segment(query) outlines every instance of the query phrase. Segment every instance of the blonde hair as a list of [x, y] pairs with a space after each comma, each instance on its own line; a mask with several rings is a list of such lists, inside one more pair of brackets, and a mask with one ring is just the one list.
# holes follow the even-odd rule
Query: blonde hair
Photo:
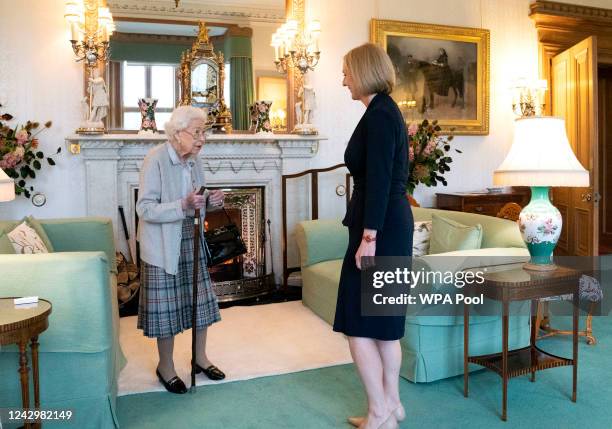
[[355, 89], [359, 96], [363, 96], [376, 93], [391, 94], [396, 83], [395, 70], [390, 58], [383, 48], [372, 43], [366, 43], [348, 51], [343, 60], [345, 65], [348, 70], [355, 85]]
[[188, 128], [192, 120], [200, 120], [207, 121], [207, 111], [208, 110], [191, 106], [180, 106], [175, 108], [168, 122], [166, 122], [164, 127], [168, 140], [172, 141], [176, 140], [176, 134], [179, 132]]

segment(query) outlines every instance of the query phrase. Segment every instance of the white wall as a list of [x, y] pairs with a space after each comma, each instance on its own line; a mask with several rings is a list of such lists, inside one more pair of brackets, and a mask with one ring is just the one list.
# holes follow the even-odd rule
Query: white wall
[[[464, 154], [455, 154], [451, 172], [447, 175], [449, 187], [418, 188], [415, 195], [424, 206], [433, 206], [435, 192], [479, 189], [491, 185], [493, 171], [503, 159], [511, 142], [513, 117], [510, 111], [509, 83], [518, 76], [535, 77], [537, 72], [537, 34], [529, 15], [529, 0], [332, 0], [307, 0], [307, 17], [319, 19], [322, 25], [321, 60], [314, 73], [309, 73], [308, 80], [316, 89], [319, 108], [315, 122], [328, 140], [322, 143], [316, 163], [320, 167], [342, 162], [344, 149], [354, 127], [366, 108], [351, 100], [348, 91], [341, 86], [341, 60], [346, 51], [369, 40], [369, 23], [371, 18], [391, 19], [486, 28], [491, 30], [490, 135], [458, 137], [455, 144]], [[64, 137], [72, 133], [79, 121], [78, 103], [82, 93], [82, 69], [74, 60], [63, 20], [64, 0], [0, 0], [0, 86], [0, 103], [19, 120], [53, 120], [54, 126], [40, 137], [42, 146], [47, 153], [59, 145], [64, 148], [56, 167], [45, 169], [35, 187], [47, 195], [48, 201], [44, 207], [37, 208], [23, 198], [13, 202], [0, 204], [0, 218], [18, 218], [29, 213], [39, 217], [82, 216], [85, 206], [83, 188], [84, 167], [81, 159], [65, 152]], [[322, 215], [332, 207], [337, 211], [342, 211], [342, 200], [330, 195], [322, 203]], [[603, 7], [611, 0], [580, 0], [579, 3]]]
[[315, 86], [319, 107], [316, 122], [322, 133], [331, 138], [321, 148], [322, 156], [316, 159], [320, 166], [331, 165], [342, 161], [346, 144], [354, 127], [365, 109], [361, 103], [351, 100], [348, 90], [341, 86], [342, 57], [350, 49], [369, 40], [369, 26], [371, 18], [442, 24], [490, 29], [491, 33], [490, 54], [490, 134], [486, 136], [461, 136], [454, 138], [455, 145], [463, 154], [454, 153], [451, 172], [447, 173], [448, 187], [427, 188], [421, 185], [416, 190], [415, 197], [423, 206], [433, 206], [435, 202], [435, 192], [483, 189], [492, 184], [492, 172], [501, 163], [511, 142], [513, 118], [511, 111], [511, 97], [508, 89], [512, 80], [520, 76], [537, 77], [537, 33], [529, 15], [529, 0], [430, 0], [426, 2], [419, 0], [333, 0], [310, 0], [308, 14], [313, 19], [320, 19], [322, 28], [321, 60], [314, 73], [308, 76], [309, 82]]
[[38, 209], [22, 196], [9, 203], [0, 203], [0, 219], [19, 218], [29, 214], [39, 217], [79, 216], [84, 214], [85, 203], [82, 183], [84, 175], [84, 168], [80, 159], [65, 152], [64, 137], [74, 132], [79, 119], [79, 100], [82, 95], [83, 74], [80, 64], [75, 63], [64, 22], [64, 0], [58, 0], [0, 0], [0, 89], [0, 102], [3, 106], [2, 111], [10, 112], [16, 118], [10, 124], [24, 123], [28, 120], [44, 121], [53, 120], [52, 127], [40, 134], [41, 147], [45, 154], [53, 153], [58, 146], [62, 146], [62, 152], [56, 159], [58, 165], [40, 170], [41, 178], [34, 181], [35, 189], [47, 195], [47, 204]]

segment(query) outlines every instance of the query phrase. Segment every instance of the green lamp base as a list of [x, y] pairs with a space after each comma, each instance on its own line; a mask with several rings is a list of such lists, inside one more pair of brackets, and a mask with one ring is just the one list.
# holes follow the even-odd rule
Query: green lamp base
[[523, 267], [526, 269], [542, 271], [549, 271], [557, 268], [553, 263], [553, 251], [558, 241], [562, 227], [562, 218], [558, 209], [552, 205], [549, 199], [549, 187], [541, 186], [535, 186], [531, 188], [531, 199], [528, 205], [524, 207], [519, 216], [519, 226], [522, 237], [525, 242], [531, 256], [531, 260]]

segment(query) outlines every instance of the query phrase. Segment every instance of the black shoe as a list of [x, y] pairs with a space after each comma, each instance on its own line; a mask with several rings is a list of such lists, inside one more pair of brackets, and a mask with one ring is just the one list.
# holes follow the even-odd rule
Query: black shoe
[[224, 379], [226, 377], [224, 373], [218, 368], [216, 366], [212, 365], [205, 369], [196, 363], [195, 366], [196, 374], [200, 373], [201, 372], [205, 374], [209, 379], [217, 381], [220, 380]]
[[165, 388], [169, 392], [177, 394], [184, 394], [188, 391], [183, 381], [177, 376], [173, 377], [172, 379], [167, 382], [164, 380], [158, 369], [155, 370], [159, 380]]

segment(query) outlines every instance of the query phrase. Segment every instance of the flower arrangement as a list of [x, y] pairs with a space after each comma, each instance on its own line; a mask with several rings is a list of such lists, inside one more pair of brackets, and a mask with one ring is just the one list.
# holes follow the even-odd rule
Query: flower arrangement
[[[420, 183], [422, 183], [429, 187], [434, 186], [439, 182], [446, 186], [447, 183], [443, 176], [445, 172], [450, 171], [449, 165], [453, 159], [447, 154], [450, 150], [450, 143], [453, 139], [452, 130], [450, 135], [446, 137], [440, 136], [441, 127], [438, 124], [437, 119], [430, 122], [426, 119], [419, 124], [412, 123], [408, 126], [409, 164], [409, 176], [407, 184], [407, 193], [412, 195], [416, 186]], [[457, 153], [462, 153], [459, 149], [454, 149]]]
[[[15, 186], [15, 194], [22, 195], [26, 198], [30, 198], [31, 194], [34, 190], [34, 187], [28, 184], [27, 180], [36, 178], [36, 170], [40, 170], [43, 164], [41, 162], [45, 157], [44, 153], [39, 150], [39, 145], [38, 134], [52, 125], [51, 121], [46, 122], [41, 129], [38, 122], [27, 121], [26, 125], [18, 126], [12, 128], [2, 122], [12, 120], [13, 116], [7, 113], [5, 113], [0, 116], [0, 167], [11, 178], [16, 179]], [[52, 166], [56, 164], [52, 157], [46, 157], [47, 163]], [[60, 153], [62, 147], [58, 147], [56, 154]]]

